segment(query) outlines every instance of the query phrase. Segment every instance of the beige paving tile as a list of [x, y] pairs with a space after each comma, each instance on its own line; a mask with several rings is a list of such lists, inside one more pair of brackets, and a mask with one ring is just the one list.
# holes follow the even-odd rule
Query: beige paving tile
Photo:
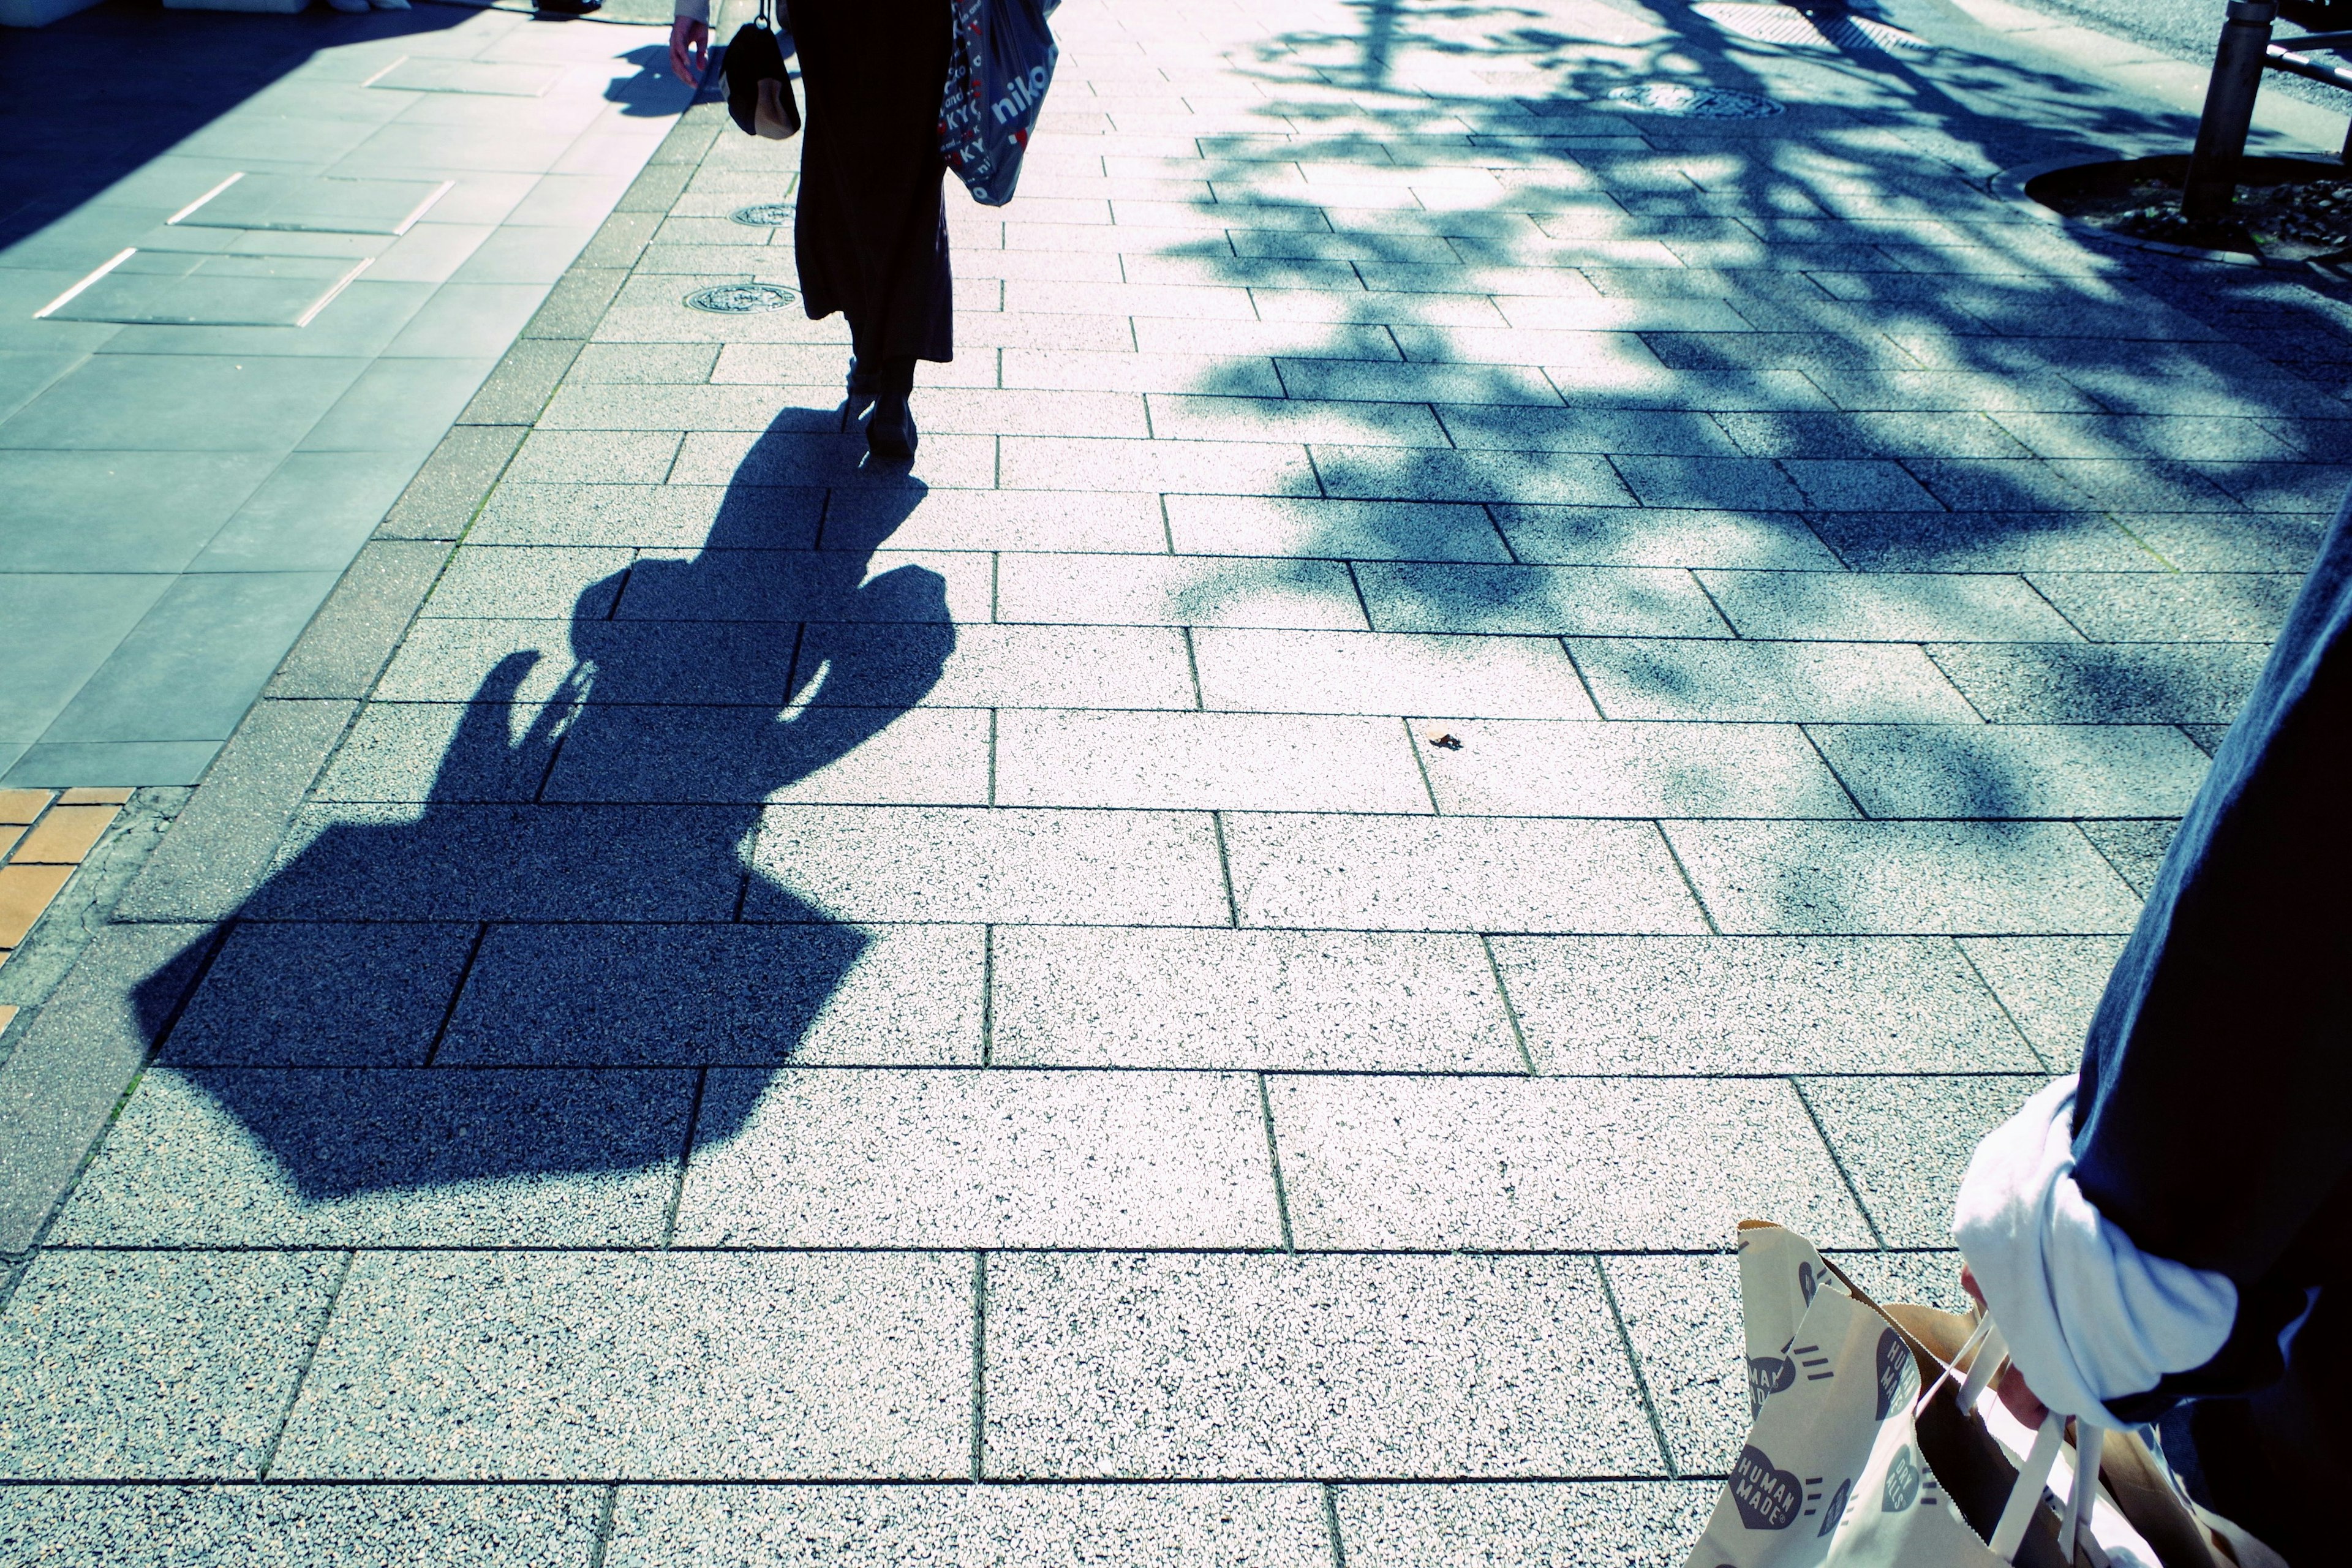
[[113, 805], [59, 805], [50, 808], [25, 837], [10, 858], [16, 865], [79, 865], [96, 844], [117, 816], [119, 808]]
[[51, 800], [51, 792], [45, 790], [25, 789], [0, 790], [0, 825], [27, 826], [35, 820]]
[[72, 873], [71, 866], [23, 866], [12, 864], [0, 868], [0, 947], [16, 948]]

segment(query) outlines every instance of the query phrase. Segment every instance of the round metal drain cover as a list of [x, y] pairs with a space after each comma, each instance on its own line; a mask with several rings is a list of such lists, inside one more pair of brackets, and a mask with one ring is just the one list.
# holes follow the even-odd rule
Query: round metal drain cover
[[754, 282], [725, 284], [706, 288], [687, 296], [683, 302], [690, 308], [710, 313], [742, 314], [761, 312], [783, 309], [794, 302], [796, 297], [792, 290], [775, 285]]
[[1762, 119], [1781, 113], [1784, 106], [1769, 99], [1733, 90], [1673, 81], [1654, 81], [1608, 89], [1602, 100], [1631, 111], [1690, 118]]
[[748, 226], [760, 227], [777, 227], [792, 223], [795, 211], [794, 205], [787, 203], [772, 203], [746, 206], [731, 214], [733, 222]]

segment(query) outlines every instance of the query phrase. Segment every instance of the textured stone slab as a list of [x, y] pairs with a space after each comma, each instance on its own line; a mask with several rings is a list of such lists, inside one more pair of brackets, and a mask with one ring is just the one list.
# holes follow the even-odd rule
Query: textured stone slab
[[1934, 662], [1914, 646], [1865, 643], [1708, 641], [1690, 639], [1577, 638], [1567, 644], [1602, 714], [1611, 719], [1967, 723], [1977, 714]]
[[1203, 1561], [1235, 1568], [1328, 1568], [1330, 1552], [1320, 1488], [1255, 1484], [1174, 1486], [887, 1487], [625, 1487], [620, 1493], [604, 1562], [611, 1568], [697, 1568], [720, 1562], [756, 1562], [791, 1568], [882, 1562], [1021, 1563], [1116, 1563], [1134, 1568], [1188, 1568]]
[[589, 1487], [257, 1486], [19, 1486], [0, 1490], [0, 1552], [26, 1554], [44, 1549], [91, 1568], [147, 1568], [159, 1563], [256, 1568], [299, 1562], [331, 1562], [352, 1568], [453, 1568], [491, 1561], [525, 1561], [554, 1568], [585, 1568], [593, 1561], [603, 1489]]
[[1696, 931], [1705, 927], [1655, 829], [1643, 824], [1502, 818], [1437, 818], [1270, 815], [1227, 816], [1224, 837], [1242, 924], [1262, 926], [1419, 931]]
[[2039, 572], [2029, 579], [2085, 637], [2095, 642], [2224, 642], [2268, 644], [2277, 637], [2303, 579], [2298, 574], [2242, 573], [2127, 574]]
[[368, 1254], [357, 1259], [289, 1424], [273, 1474], [291, 1479], [560, 1479], [563, 1477], [963, 1479], [970, 1467], [972, 1265], [963, 1255], [592, 1253]]
[[1708, 1481], [1580, 1481], [1498, 1484], [1349, 1486], [1338, 1489], [1335, 1501], [1348, 1563], [1357, 1568], [1544, 1568], [1565, 1563], [1605, 1563], [1624, 1568], [1678, 1568], [1714, 1506], [1720, 1484]]
[[2207, 770], [2206, 754], [2177, 729], [2169, 726], [2042, 725], [1815, 725], [1809, 732], [1864, 812], [1872, 816], [1921, 818], [2066, 818], [2175, 816], [2185, 812]]
[[55, 1238], [84, 1246], [416, 1245], [642, 1245], [659, 1240], [683, 1148], [693, 1085], [690, 1072], [486, 1071], [396, 1068], [150, 1070], [59, 1215]]
[[[12, 1478], [129, 1478], [250, 1479], [261, 1471], [344, 1262], [334, 1253], [47, 1253], [35, 1261], [0, 1316], [0, 1470]], [[62, 1539], [44, 1532], [46, 1551]]]
[[1202, 556], [1153, 559], [1145, 557], [1011, 555], [1003, 558], [997, 580], [996, 618], [1006, 622], [1150, 626], [1200, 626], [1362, 629], [1366, 622], [1347, 569], [1331, 562], [1307, 563]]
[[1040, 927], [1002, 929], [993, 938], [992, 1062], [1004, 1066], [1518, 1072], [1525, 1070], [1486, 955], [1475, 940], [1465, 937], [1344, 932], [1144, 931]]
[[1845, 1170], [1887, 1246], [1948, 1247], [1953, 1200], [1977, 1142], [2047, 1081], [2046, 1074], [2034, 1076], [1946, 1078], [1911, 1077], [1807, 1079], [1801, 1084]]
[[987, 1329], [986, 1473], [1009, 1477], [1292, 1477], [1655, 1474], [1660, 1462], [1591, 1259], [1577, 1258], [1169, 1256], [1097, 1254], [992, 1258]]
[[[988, 714], [967, 709], [845, 705], [804, 709], [782, 719], [771, 708], [604, 707], [584, 714], [571, 728], [541, 792], [545, 801], [758, 804], [764, 801], [854, 804], [984, 805], [989, 800], [991, 748]], [[906, 691], [875, 690], [845, 659], [832, 665], [827, 681], [842, 697], [906, 696]]]
[[529, 482], [517, 480], [499, 485], [466, 536], [469, 545], [621, 547], [677, 550], [721, 543], [740, 548], [814, 549], [825, 497], [822, 490], [740, 486]]
[[173, 1064], [251, 1065], [420, 1065], [436, 1041], [478, 933], [471, 925], [335, 925], [276, 926], [246, 924], [233, 930], [171, 1034], [163, 1058]]
[[1300, 1247], [1552, 1250], [1717, 1247], [1740, 1218], [1771, 1214], [1824, 1244], [1865, 1244], [1869, 1240], [1804, 1110], [1786, 1083], [1767, 1079], [1528, 1079], [1329, 1077], [1273, 1079], [1269, 1088], [1291, 1226]]
[[2138, 901], [2072, 825], [2024, 823], [1684, 824], [1666, 824], [1665, 831], [1717, 927], [1731, 933], [2036, 934], [2121, 931], [2137, 920]]
[[1370, 564], [1356, 571], [1373, 628], [1381, 631], [1699, 637], [1727, 636], [1724, 624], [1688, 572], [1653, 568]]
[[1936, 514], [1866, 511], [1820, 514], [1810, 519], [1815, 531], [1853, 568], [1861, 572], [2016, 572], [2040, 570], [2162, 571], [2163, 562], [2102, 512], [1977, 512]]
[[1845, 641], [2067, 641], [2076, 635], [2072, 627], [2021, 579], [1998, 575], [1911, 574], [1747, 573], [1707, 571], [1702, 577], [1724, 614], [1743, 637]]
[[1318, 445], [1310, 448], [1316, 469], [1328, 494], [1349, 499], [1620, 506], [1637, 503], [1607, 459], [1595, 455]]
[[848, 1071], [714, 1071], [709, 1077], [676, 1223], [682, 1245], [892, 1247], [1261, 1247], [1280, 1245], [1277, 1206], [1255, 1082], [1239, 1074], [867, 1070]]
[[[782, 706], [798, 630], [792, 626], [572, 621], [544, 618], [422, 619], [412, 626], [373, 692], [378, 703], [503, 701], [536, 706], [561, 698], [642, 704], [763, 703]], [[883, 637], [903, 639], [906, 634], [893, 627]], [[505, 665], [520, 655], [520, 666]]]
[[982, 1057], [982, 932], [971, 926], [687, 925], [494, 926], [486, 936], [435, 1060], [444, 1065], [977, 1064]]
[[2040, 1065], [1957, 947], [1942, 938], [1514, 937], [1495, 939], [1495, 958], [1538, 1070], [1564, 1074], [1689, 1074], [1806, 1071], [2030, 1070]]
[[[1678, 1474], [1724, 1474], [1732, 1469], [1751, 1422], [1736, 1255], [1720, 1253], [1706, 1256], [1614, 1256], [1600, 1260]], [[1734, 1237], [1727, 1232], [1720, 1245], [1731, 1247]]]
[[632, 566], [616, 616], [620, 619], [691, 622], [790, 621], [905, 624], [989, 620], [990, 584], [987, 556], [970, 552], [744, 550], [727, 549], [691, 554], [642, 552]]
[[1432, 719], [1414, 727], [1423, 742], [1451, 736], [1454, 747], [1423, 744], [1420, 755], [1439, 809], [1449, 815], [1545, 816], [1573, 816], [1844, 817], [1855, 815], [1852, 802], [1795, 726], [1624, 722], [1537, 722]]
[[2017, 1026], [2054, 1071], [2068, 1071], [2078, 1066], [2086, 1032], [2125, 941], [2119, 936], [1980, 938], [1963, 940], [1961, 946]]
[[870, 706], [877, 690], [916, 699], [920, 705], [995, 708], [1191, 709], [1196, 702], [1183, 633], [1175, 627], [958, 625], [943, 658], [938, 642], [909, 637], [902, 627], [833, 627], [814, 643], [804, 640], [794, 700], [820, 708], [861, 700]]
[[1503, 562], [1512, 558], [1484, 509], [1473, 505], [1217, 496], [1171, 496], [1166, 499], [1168, 531], [1175, 550], [1188, 554], [1296, 556], [1341, 559]]
[[560, 707], [541, 714], [519, 706], [497, 703], [372, 703], [365, 704], [310, 793], [310, 800], [325, 802], [528, 802], [537, 797], [548, 769], [551, 747], [530, 731], [562, 716]]
[[1392, 719], [1298, 714], [1114, 712], [1048, 710], [1005, 711], [996, 721], [995, 800], [1005, 805], [1397, 812], [1428, 811], [1430, 799], [1405, 726]]
[[750, 919], [805, 919], [811, 906], [849, 921], [976, 921], [1020, 923], [1225, 925], [1231, 920], [1212, 824], [1204, 815], [1151, 812], [814, 806], [776, 806], [765, 812], [752, 859], [755, 876], [742, 912]]
[[1298, 632], [1202, 628], [1192, 637], [1203, 703], [1212, 710], [1429, 714], [1535, 719], [1588, 719], [1595, 713], [1573, 667], [1555, 639], [1434, 635]]
[[519, 617], [570, 616], [585, 621], [607, 618], [635, 552], [627, 548], [553, 546], [521, 548], [465, 545], [453, 554], [420, 614], [427, 617]]
[[2150, 895], [2179, 826], [2177, 818], [2082, 823], [2083, 833], [2111, 866], [2143, 899]]
[[1927, 651], [1975, 708], [1992, 722], [2227, 723], [2234, 718], [2259, 675], [2267, 650], [2250, 645], [2126, 645], [2036, 644], [2010, 647], [1937, 644]]
[[894, 551], [1062, 551], [1162, 553], [1169, 548], [1161, 498], [1150, 492], [1093, 491], [1010, 491], [937, 489], [924, 495], [909, 513], [903, 497], [875, 491], [838, 493], [826, 507], [824, 532], [824, 548], [835, 551], [872, 549], [887, 542]]
[[1498, 506], [1492, 510], [1516, 559], [1524, 563], [1576, 565], [1657, 566], [1834, 570], [1840, 563], [1795, 512], [1636, 508]]

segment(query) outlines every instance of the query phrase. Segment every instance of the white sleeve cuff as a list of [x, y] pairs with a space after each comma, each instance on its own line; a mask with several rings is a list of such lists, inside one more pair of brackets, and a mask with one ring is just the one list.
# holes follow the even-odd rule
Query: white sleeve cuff
[[2149, 1391], [2167, 1374], [2200, 1367], [2219, 1352], [2232, 1330], [2239, 1300], [2233, 1283], [2224, 1276], [2142, 1252], [2085, 1197], [2073, 1177], [2072, 1124], [2077, 1081], [2072, 1076], [2049, 1084], [1979, 1144], [1961, 1185], [1952, 1231], [2028, 1387], [2051, 1409], [2112, 1427], [2125, 1425], [2106, 1411], [2105, 1401]]

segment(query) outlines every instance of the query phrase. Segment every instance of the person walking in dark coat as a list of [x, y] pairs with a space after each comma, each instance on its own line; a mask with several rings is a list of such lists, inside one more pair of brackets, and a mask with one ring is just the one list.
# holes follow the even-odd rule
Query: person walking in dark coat
[[[939, 125], [950, 41], [949, 0], [789, 0], [785, 15], [800, 61], [806, 111], [794, 232], [796, 261], [805, 308], [812, 320], [843, 312], [854, 341], [847, 386], [851, 416], [870, 407], [866, 434], [875, 456], [894, 461], [911, 458], [918, 437], [908, 403], [917, 360], [952, 359], [952, 295]], [[709, 60], [709, 0], [677, 0], [671, 41], [672, 67], [683, 80], [698, 83]]]

